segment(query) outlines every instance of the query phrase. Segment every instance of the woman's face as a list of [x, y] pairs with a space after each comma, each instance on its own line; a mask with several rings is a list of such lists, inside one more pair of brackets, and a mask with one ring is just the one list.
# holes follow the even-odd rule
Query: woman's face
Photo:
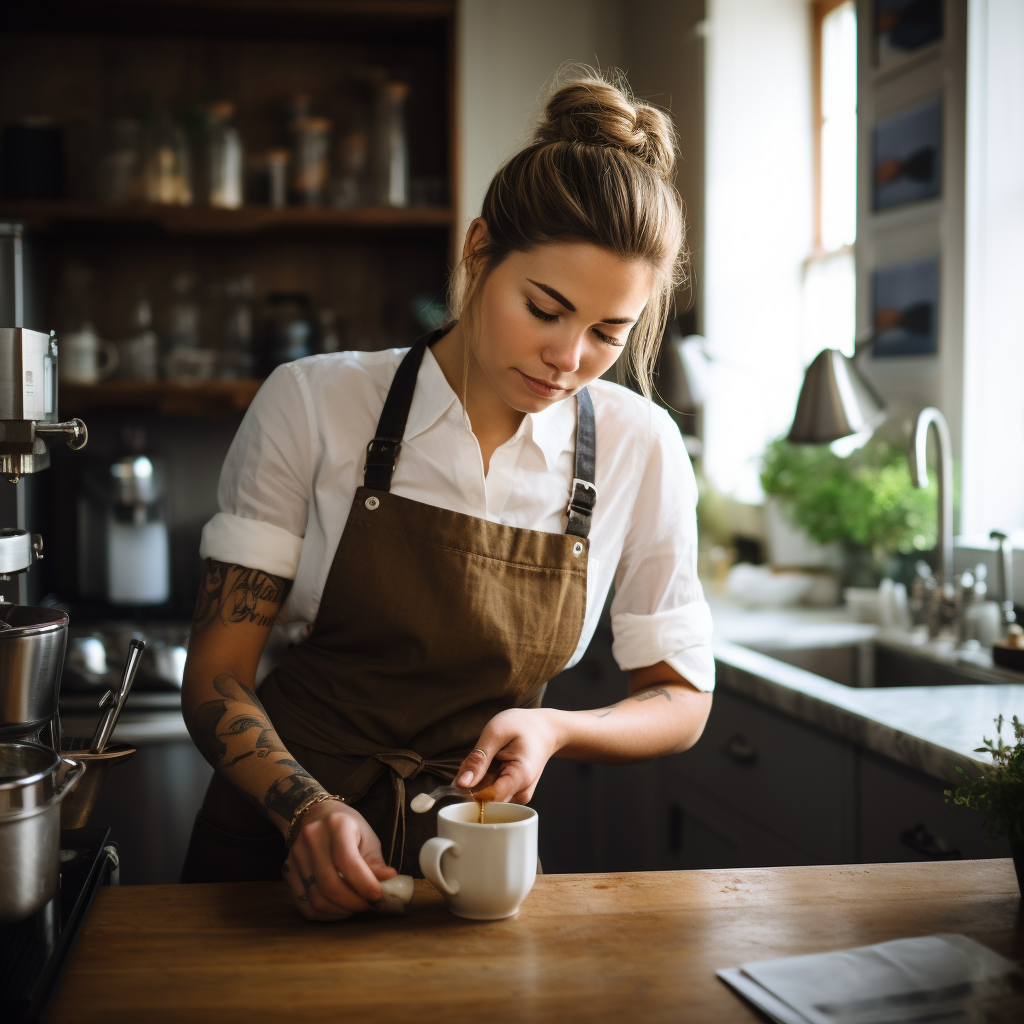
[[550, 243], [525, 253], [512, 253], [489, 273], [480, 290], [473, 320], [473, 354], [481, 372], [505, 402], [517, 412], [538, 412], [572, 395], [607, 371], [621, 355], [629, 333], [651, 295], [654, 282], [653, 269], [641, 262], [627, 261], [589, 242]]

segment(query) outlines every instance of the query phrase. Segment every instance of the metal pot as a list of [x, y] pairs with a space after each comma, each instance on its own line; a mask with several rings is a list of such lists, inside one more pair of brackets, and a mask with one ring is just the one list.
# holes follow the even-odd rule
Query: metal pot
[[89, 750], [90, 738], [66, 737], [62, 740], [63, 755], [81, 764], [85, 773], [84, 779], [62, 805], [60, 812], [61, 829], [77, 829], [85, 826], [95, 805], [107, 773], [114, 766], [127, 760], [136, 753], [136, 748], [123, 744], [108, 744], [101, 753], [95, 754]]
[[0, 739], [38, 741], [59, 749], [58, 697], [67, 639], [68, 617], [66, 613], [54, 608], [32, 607], [0, 603], [0, 618], [14, 628], [0, 630]]
[[14, 923], [28, 917], [53, 898], [58, 888], [60, 857], [60, 802], [75, 786], [84, 773], [85, 766], [40, 744], [16, 742], [0, 744], [0, 924]]

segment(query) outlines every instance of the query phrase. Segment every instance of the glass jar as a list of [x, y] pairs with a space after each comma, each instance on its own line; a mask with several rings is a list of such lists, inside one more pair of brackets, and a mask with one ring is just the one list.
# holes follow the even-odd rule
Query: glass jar
[[404, 207], [409, 206], [409, 180], [408, 151], [405, 118], [405, 106], [408, 93], [408, 84], [398, 81], [387, 81], [380, 86], [375, 101], [374, 134], [369, 172], [368, 190], [370, 201], [383, 206]]
[[243, 201], [243, 153], [241, 137], [238, 130], [231, 122], [235, 112], [234, 104], [225, 100], [207, 105], [204, 111], [201, 145], [202, 149], [198, 170], [196, 191], [198, 200], [212, 207], [233, 209], [241, 206]]
[[143, 196], [146, 201], [157, 204], [178, 205], [191, 205], [193, 199], [190, 169], [190, 153], [185, 131], [165, 113], [158, 118], [149, 129], [143, 173]]
[[290, 191], [292, 202], [298, 205], [319, 205], [323, 202], [328, 176], [328, 153], [331, 125], [330, 119], [307, 114], [305, 105], [296, 103], [296, 113], [289, 125], [291, 144]]
[[264, 326], [265, 368], [267, 374], [278, 365], [311, 355], [315, 330], [311, 299], [307, 294], [296, 292], [273, 292], [266, 299], [266, 317]]

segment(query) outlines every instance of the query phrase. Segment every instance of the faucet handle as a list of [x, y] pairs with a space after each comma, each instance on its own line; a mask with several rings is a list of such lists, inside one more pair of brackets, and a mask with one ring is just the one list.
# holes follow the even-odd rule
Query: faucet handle
[[999, 557], [999, 589], [1002, 625], [1004, 634], [1008, 627], [1016, 621], [1013, 598], [1012, 559], [1012, 545], [1007, 543], [1009, 539], [1008, 535], [1002, 531], [992, 530], [989, 536], [990, 540], [996, 540]]

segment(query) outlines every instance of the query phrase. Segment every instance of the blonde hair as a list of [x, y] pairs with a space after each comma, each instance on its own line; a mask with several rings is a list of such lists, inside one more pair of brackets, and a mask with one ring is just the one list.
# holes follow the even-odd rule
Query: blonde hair
[[631, 331], [619, 367], [620, 380], [630, 375], [650, 398], [651, 382], [661, 338], [673, 307], [674, 291], [686, 278], [685, 228], [680, 197], [673, 183], [676, 158], [676, 133], [668, 116], [655, 107], [633, 98], [622, 75], [604, 77], [588, 68], [555, 89], [529, 144], [500, 167], [488, 187], [481, 214], [491, 239], [458, 265], [449, 286], [449, 312], [453, 319], [470, 315], [475, 298], [488, 273], [512, 252], [526, 252], [538, 246], [559, 241], [589, 241], [627, 260], [643, 261], [655, 271], [655, 285], [647, 305]]

